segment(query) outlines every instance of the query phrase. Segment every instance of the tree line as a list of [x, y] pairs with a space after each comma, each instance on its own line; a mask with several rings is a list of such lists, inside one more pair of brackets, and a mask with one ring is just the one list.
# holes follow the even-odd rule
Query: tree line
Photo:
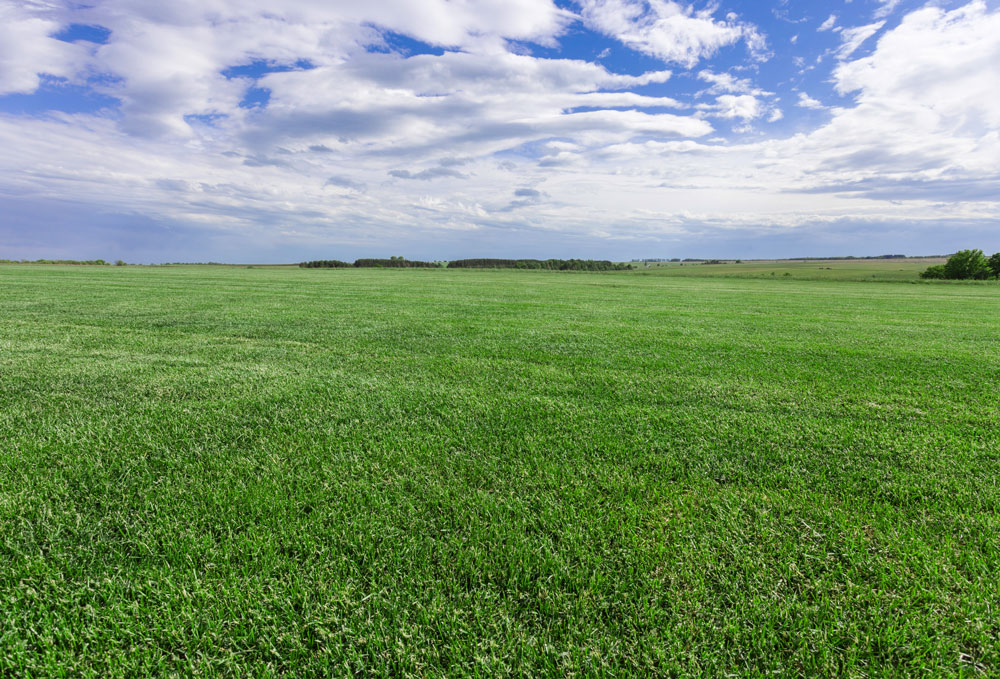
[[[104, 259], [86, 260], [56, 259], [44, 259], [30, 260], [24, 259], [18, 260], [4, 259], [0, 259], [0, 264], [42, 264], [65, 265], [107, 266], [112, 264]], [[126, 263], [119, 259], [114, 265], [122, 266]]]
[[[536, 259], [512, 259], [479, 258], [449, 261], [446, 268], [506, 268], [544, 270], [605, 271], [630, 270], [634, 267], [630, 264], [620, 264], [605, 260], [559, 259], [540, 260]], [[403, 257], [392, 257], [388, 259], [366, 258], [357, 259], [352, 263], [339, 260], [316, 260], [300, 263], [298, 267], [305, 268], [439, 268], [445, 266], [441, 263], [412, 260], [408, 260]]]
[[299, 268], [346, 268], [350, 267], [365, 268], [441, 268], [440, 264], [435, 262], [417, 261], [394, 256], [388, 259], [370, 258], [360, 258], [351, 263], [338, 260], [317, 260], [299, 263]]
[[960, 251], [951, 256], [945, 264], [931, 266], [919, 275], [922, 279], [975, 280], [1000, 279], [1000, 253], [996, 253], [987, 258], [981, 249], [970, 249]]
[[544, 270], [604, 271], [632, 270], [631, 264], [617, 263], [605, 260], [557, 259], [540, 260], [536, 259], [510, 259], [479, 258], [449, 261], [447, 268], [506, 268]]

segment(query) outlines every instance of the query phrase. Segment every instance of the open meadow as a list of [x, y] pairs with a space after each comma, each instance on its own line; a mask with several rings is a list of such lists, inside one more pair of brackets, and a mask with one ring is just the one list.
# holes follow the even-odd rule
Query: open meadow
[[786, 260], [745, 260], [741, 261], [727, 260], [718, 264], [703, 262], [668, 262], [632, 263], [637, 270], [657, 275], [685, 277], [728, 277], [751, 278], [790, 277], [799, 280], [901, 281], [917, 281], [920, 273], [932, 265], [943, 264], [947, 258], [920, 257], [916, 258], [882, 259]]
[[0, 266], [0, 675], [13, 677], [282, 676], [492, 677], [497, 676], [857, 677], [996, 676], [1000, 670], [1000, 286], [800, 280], [759, 271], [764, 278], [471, 270], [16, 266]]

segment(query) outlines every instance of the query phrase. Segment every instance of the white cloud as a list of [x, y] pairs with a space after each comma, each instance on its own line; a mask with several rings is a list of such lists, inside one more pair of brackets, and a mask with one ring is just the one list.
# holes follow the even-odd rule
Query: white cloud
[[692, 7], [668, 0], [578, 0], [584, 21], [590, 28], [615, 38], [632, 49], [658, 58], [666, 62], [692, 67], [702, 59], [713, 55], [720, 49], [743, 40], [754, 54], [762, 55], [766, 49], [766, 40], [753, 25], [741, 21], [731, 13], [723, 22], [714, 18], [714, 7], [696, 11]]
[[912, 109], [900, 120], [921, 121], [926, 125], [940, 125], [942, 131], [974, 135], [1000, 130], [1000, 69], [995, 68], [1000, 61], [1000, 12], [988, 11], [985, 2], [977, 1], [949, 13], [939, 8], [925, 8], [907, 15], [898, 27], [881, 38], [876, 51], [868, 57], [839, 65], [834, 73], [836, 88], [843, 94], [858, 92], [859, 111], [878, 107], [887, 111], [903, 113], [904, 106]]
[[731, 119], [752, 120], [762, 115], [764, 108], [759, 100], [751, 95], [727, 95], [717, 96], [715, 105], [699, 105], [699, 109], [713, 111], [712, 115], [722, 118]]
[[738, 78], [729, 73], [717, 73], [704, 69], [698, 73], [698, 78], [712, 85], [702, 93], [709, 94], [731, 93], [744, 94], [752, 94], [758, 96], [769, 96], [774, 94], [760, 89], [754, 86], [749, 78]]
[[827, 31], [833, 29], [837, 21], [837, 14], [830, 14], [828, 18], [819, 26], [818, 31]]
[[408, 58], [383, 54], [358, 54], [350, 62], [308, 70], [268, 74], [259, 84], [272, 92], [268, 109], [241, 122], [242, 139], [255, 148], [278, 143], [301, 144], [314, 137], [333, 150], [346, 153], [357, 147], [398, 155], [426, 153], [433, 149], [451, 148], [454, 152], [483, 154], [502, 150], [544, 136], [579, 134], [590, 138], [644, 134], [700, 136], [712, 131], [704, 121], [672, 114], [609, 110], [578, 113], [576, 108], [682, 108], [675, 99], [609, 91], [667, 79], [670, 72], [655, 72], [637, 76], [614, 75], [599, 65], [575, 60], [543, 59], [507, 53], [449, 52], [439, 56], [421, 55]]
[[837, 55], [839, 59], [845, 59], [849, 57], [866, 41], [881, 29], [885, 25], [885, 21], [875, 22], [875, 23], [848, 29], [844, 29], [841, 33], [842, 43], [841, 47], [837, 51]]
[[349, 0], [294, 0], [277, 5], [263, 0], [207, 0], [203, 2], [148, 3], [143, 0], [102, 1], [74, 13], [77, 22], [103, 25], [112, 30], [112, 40], [97, 51], [98, 66], [122, 79], [118, 85], [106, 87], [107, 93], [122, 100], [125, 126], [136, 134], [191, 135], [184, 116], [224, 114], [234, 118], [244, 115], [237, 107], [248, 82], [224, 78], [223, 69], [260, 59], [286, 65], [298, 60], [333, 69], [366, 52], [364, 46], [382, 41], [379, 29], [395, 31], [432, 44], [458, 47], [474, 53], [503, 52], [503, 39], [532, 41], [552, 45], [573, 16], [547, 0], [473, 0], [456, 4], [443, 0], [382, 0], [365, 4]]
[[[713, 134], [713, 122], [729, 126], [782, 119], [776, 100], [747, 78], [703, 68], [698, 74], [710, 103], [639, 94], [631, 88], [668, 81], [669, 71], [620, 76], [595, 63], [572, 59], [544, 59], [508, 51], [503, 38], [548, 41], [564, 30], [565, 15], [549, 3], [486, 3], [482, 12], [441, 18], [439, 2], [428, 2], [426, 16], [397, 1], [394, 16], [353, 3], [304, 2], [282, 5], [279, 20], [250, 3], [128, 3], [123, 0], [79, 11], [74, 20], [111, 27], [111, 40], [92, 55], [85, 45], [71, 57], [59, 52], [3, 57], [0, 81], [8, 91], [29, 91], [37, 85], [38, 68], [73, 78], [82, 64], [121, 78], [104, 89], [123, 99], [121, 120], [94, 115], [0, 116], [0, 193], [54, 205], [62, 201], [106, 213], [152, 216], [208, 232], [288, 239], [313, 245], [384, 241], [415, 233], [427, 235], [509, 229], [604, 238], [671, 237], [710, 228], [745, 232], [763, 228], [781, 230], [847, 219], [901, 223], [997, 219], [1000, 145], [1000, 13], [977, 1], [951, 12], [932, 6], [907, 15], [875, 43], [870, 56], [839, 62], [832, 77], [838, 93], [854, 98], [850, 104], [830, 107], [820, 128], [788, 138], [735, 144]], [[222, 70], [257, 59], [289, 65], [306, 59], [317, 68], [267, 74], [255, 84], [272, 92], [268, 106], [250, 111], [237, 105], [251, 81], [223, 77]], [[462, 48], [436, 56], [369, 52], [364, 48], [384, 36], [374, 25]], [[29, 23], [23, 34], [40, 39], [53, 29]], [[725, 27], [737, 24], [691, 13], [684, 17]], [[824, 108], [824, 104], [800, 92], [797, 106]], [[190, 115], [223, 115], [212, 124], [191, 123]], [[710, 42], [678, 53], [682, 60], [709, 48]], [[632, 31], [643, 24], [642, 14], [628, 21]]]
[[16, 93], [30, 93], [36, 90], [41, 82], [40, 74], [64, 78], [71, 78], [86, 67], [88, 51], [86, 46], [64, 42], [50, 37], [62, 27], [62, 13], [58, 8], [42, 3], [0, 4], [0, 95]]
[[887, 16], [892, 13], [902, 0], [879, 0], [880, 6], [875, 13], [875, 18], [882, 18]]
[[841, 181], [907, 181], [911, 182], [962, 181], [984, 186], [997, 183], [996, 158], [1000, 157], [1000, 81], [1000, 12], [988, 10], [984, 2], [974, 2], [950, 12], [931, 6], [906, 15], [898, 27], [882, 36], [871, 56], [840, 64], [834, 72], [835, 86], [841, 94], [855, 94], [857, 106], [836, 110], [832, 122], [812, 135], [814, 142], [830, 145], [818, 168]]
[[820, 101], [811, 97], [807, 94], [803, 92], [799, 92], [797, 106], [803, 108], [819, 110], [827, 108]]

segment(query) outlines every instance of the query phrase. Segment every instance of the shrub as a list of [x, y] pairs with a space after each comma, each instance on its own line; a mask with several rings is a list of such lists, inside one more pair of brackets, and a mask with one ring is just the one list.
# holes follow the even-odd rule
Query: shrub
[[922, 279], [945, 279], [945, 266], [943, 265], [935, 265], [928, 268], [919, 274]]

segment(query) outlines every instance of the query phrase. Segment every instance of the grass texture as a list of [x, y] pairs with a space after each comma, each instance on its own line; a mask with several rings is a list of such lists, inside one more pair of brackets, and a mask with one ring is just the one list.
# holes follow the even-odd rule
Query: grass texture
[[0, 267], [0, 675], [21, 677], [514, 676], [838, 677], [995, 676], [1000, 672], [1000, 350], [1000, 287], [505, 271]]

